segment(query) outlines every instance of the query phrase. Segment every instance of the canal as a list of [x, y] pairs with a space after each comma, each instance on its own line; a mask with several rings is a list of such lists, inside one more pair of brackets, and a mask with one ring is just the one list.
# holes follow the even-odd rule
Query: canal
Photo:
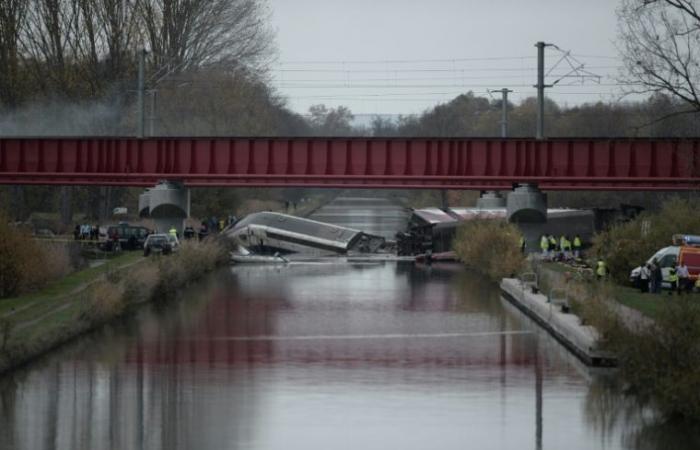
[[166, 305], [150, 305], [127, 319], [87, 336], [19, 370], [0, 378], [0, 448], [23, 450], [74, 449], [536, 449], [595, 449], [654, 448], [684, 448], [685, 440], [677, 436], [677, 445], [662, 447], [677, 435], [654, 425], [643, 411], [637, 411], [606, 388], [608, 375], [592, 373], [499, 296], [497, 287], [455, 265], [422, 266], [403, 262], [318, 262], [273, 266], [241, 266], [222, 269]]

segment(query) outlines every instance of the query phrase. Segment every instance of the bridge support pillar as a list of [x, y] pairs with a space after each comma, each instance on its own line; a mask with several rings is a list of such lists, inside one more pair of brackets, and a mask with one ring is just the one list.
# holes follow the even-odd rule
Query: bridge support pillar
[[149, 217], [154, 220], [157, 232], [162, 233], [166, 233], [173, 226], [181, 237], [184, 227], [184, 220], [190, 215], [190, 193], [189, 189], [176, 182], [165, 181], [160, 183], [153, 188], [147, 190], [139, 196], [139, 215], [142, 217]]
[[506, 200], [496, 191], [483, 191], [479, 199], [477, 200], [476, 207], [480, 209], [501, 209], [506, 207]]
[[536, 185], [532, 184], [520, 184], [507, 195], [506, 209], [508, 221], [518, 223], [547, 222], [547, 198], [546, 194], [542, 193]]

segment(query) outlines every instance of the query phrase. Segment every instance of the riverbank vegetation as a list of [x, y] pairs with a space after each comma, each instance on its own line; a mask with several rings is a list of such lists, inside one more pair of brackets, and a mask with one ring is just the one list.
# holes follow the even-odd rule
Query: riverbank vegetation
[[592, 296], [580, 305], [579, 314], [599, 331], [605, 348], [616, 354], [620, 371], [618, 375], [625, 385], [624, 393], [633, 396], [640, 406], [652, 406], [660, 412], [663, 418], [700, 421], [700, 342], [700, 303], [688, 296], [666, 298], [663, 304], [656, 313], [653, 321], [634, 321], [617, 311], [607, 295], [603, 293]]
[[614, 353], [618, 360], [620, 385], [624, 386], [624, 393], [641, 406], [653, 406], [659, 411], [664, 419], [679, 419], [700, 422], [700, 335], [700, 295], [658, 295], [643, 293], [630, 287], [618, 284], [613, 281], [599, 282], [575, 269], [556, 263], [535, 264], [533, 268], [537, 273], [541, 290], [546, 293], [553, 289], [565, 289], [574, 313], [585, 323], [594, 326], [599, 334], [601, 347]]
[[146, 258], [136, 253], [129, 253], [109, 261], [102, 266], [74, 273], [62, 281], [32, 295], [0, 300], [0, 373], [23, 363], [79, 335], [117, 318], [137, 305], [153, 301], [166, 301], [174, 298], [181, 289], [227, 261], [228, 253], [224, 244], [214, 238], [201, 242], [185, 242], [178, 253], [169, 256]]
[[76, 268], [74, 263], [71, 259], [70, 251], [66, 245], [55, 243], [39, 242], [33, 239], [29, 233], [22, 229], [10, 225], [4, 215], [0, 214], [0, 299], [39, 289], [53, 281], [65, 276]]
[[671, 239], [674, 234], [700, 234], [700, 214], [697, 213], [700, 208], [700, 201], [676, 198], [664, 203], [659, 212], [647, 212], [628, 222], [615, 225], [595, 236], [593, 240], [592, 256], [603, 259], [606, 263], [614, 280], [621, 284], [625, 284], [632, 269], [646, 262], [655, 252], [664, 247], [671, 245]]
[[458, 229], [453, 242], [453, 248], [460, 261], [467, 267], [483, 274], [496, 281], [520, 272], [525, 266], [525, 258], [520, 248], [520, 241], [522, 235], [516, 226], [505, 221], [487, 220], [473, 220], [464, 222]]

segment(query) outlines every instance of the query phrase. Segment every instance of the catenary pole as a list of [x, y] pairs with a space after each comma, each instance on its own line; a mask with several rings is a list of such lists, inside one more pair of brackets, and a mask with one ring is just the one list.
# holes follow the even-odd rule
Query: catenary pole
[[145, 93], [145, 57], [146, 53], [145, 49], [138, 50], [138, 78], [137, 101], [138, 116], [137, 133], [137, 138], [145, 138], [145, 103], [144, 99]]
[[499, 91], [502, 93], [502, 106], [501, 129], [501, 137], [506, 138], [508, 135], [508, 93], [514, 92], [511, 89], [504, 88]]
[[544, 102], [545, 104], [544, 92], [545, 88], [552, 87], [552, 85], [546, 85], [544, 82], [545, 75], [544, 70], [544, 56], [545, 47], [552, 46], [554, 45], [540, 41], [535, 44], [538, 50], [537, 59], [537, 83], [535, 86], [537, 89], [537, 122], [536, 139], [545, 139], [544, 126]]

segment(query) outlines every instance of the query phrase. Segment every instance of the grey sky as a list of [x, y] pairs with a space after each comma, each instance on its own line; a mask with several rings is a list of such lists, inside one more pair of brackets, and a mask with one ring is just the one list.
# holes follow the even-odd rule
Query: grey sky
[[[289, 98], [289, 105], [297, 112], [306, 112], [311, 104], [324, 103], [329, 106], [348, 105], [355, 114], [402, 114], [417, 113], [441, 101], [445, 101], [469, 90], [484, 96], [487, 90], [508, 87], [516, 91], [511, 97], [516, 101], [534, 94], [536, 55], [535, 42], [541, 39], [575, 53], [591, 72], [604, 76], [600, 86], [588, 81], [584, 86], [561, 85], [547, 93], [558, 102], [572, 104], [613, 98], [610, 93], [620, 91], [609, 76], [614, 76], [620, 63], [614, 43], [616, 32], [616, 0], [270, 0], [273, 26], [277, 31], [278, 63], [273, 66], [273, 79], [280, 92]], [[553, 50], [547, 50], [547, 67], [559, 59], [560, 54]], [[554, 70], [554, 74], [566, 73], [563, 66]], [[474, 59], [507, 57], [512, 59]]]

